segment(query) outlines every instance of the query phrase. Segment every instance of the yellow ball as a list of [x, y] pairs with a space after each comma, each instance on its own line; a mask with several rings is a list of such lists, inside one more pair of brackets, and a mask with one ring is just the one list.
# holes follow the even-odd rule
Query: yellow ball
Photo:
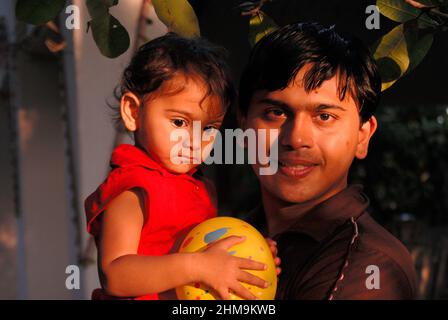
[[[245, 241], [230, 248], [228, 252], [232, 255], [239, 257], [246, 258], [265, 263], [267, 266], [267, 270], [246, 270], [249, 272], [267, 281], [269, 286], [265, 289], [243, 283], [241, 284], [247, 288], [257, 297], [261, 300], [273, 300], [275, 296], [277, 285], [277, 279], [275, 263], [268, 245], [264, 238], [254, 227], [242, 220], [230, 217], [217, 217], [202, 222], [190, 231], [180, 246], [179, 252], [184, 253], [198, 252], [206, 249], [208, 244], [214, 241], [232, 236], [246, 236]], [[218, 299], [208, 287], [201, 283], [193, 283], [188, 285], [176, 288], [177, 297], [182, 300], [213, 300]], [[239, 296], [231, 293], [232, 300], [242, 300]]]

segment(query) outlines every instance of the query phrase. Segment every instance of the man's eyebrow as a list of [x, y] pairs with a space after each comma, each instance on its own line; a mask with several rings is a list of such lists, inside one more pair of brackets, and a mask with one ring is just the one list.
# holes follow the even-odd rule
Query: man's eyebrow
[[260, 103], [266, 104], [283, 108], [290, 109], [290, 106], [286, 103], [275, 99], [269, 98], [264, 98], [257, 101]]
[[322, 103], [317, 106], [316, 111], [320, 111], [330, 109], [337, 109], [342, 111], [346, 111], [346, 109], [341, 106], [333, 104], [326, 103]]
[[[264, 98], [257, 101], [260, 103], [279, 107], [287, 109], [291, 108], [288, 104], [282, 101], [270, 98]], [[322, 104], [318, 104], [315, 110], [320, 111], [330, 109], [337, 109], [342, 111], [346, 111], [346, 109], [341, 106], [335, 104], [327, 103], [320, 103]]]

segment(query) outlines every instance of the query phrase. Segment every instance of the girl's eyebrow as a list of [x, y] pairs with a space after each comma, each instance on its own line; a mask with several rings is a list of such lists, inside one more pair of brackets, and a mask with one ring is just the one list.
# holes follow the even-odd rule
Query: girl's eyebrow
[[182, 114], [191, 118], [192, 116], [193, 118], [193, 113], [190, 112], [185, 110], [173, 109], [166, 109], [165, 111], [167, 112], [178, 113]]
[[207, 121], [206, 124], [209, 125], [221, 125], [223, 121], [221, 120], [210, 120], [212, 121]]

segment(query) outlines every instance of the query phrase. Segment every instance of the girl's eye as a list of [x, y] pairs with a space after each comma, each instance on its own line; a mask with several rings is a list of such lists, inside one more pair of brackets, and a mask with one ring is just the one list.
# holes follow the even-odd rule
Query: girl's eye
[[219, 130], [214, 126], [206, 126], [205, 128], [204, 126], [204, 131], [206, 131], [210, 133], [214, 132], [214, 130]]
[[186, 126], [186, 121], [182, 119], [174, 119], [173, 121], [172, 119], [172, 123], [175, 124], [173, 125], [179, 128], [184, 127], [182, 126]]

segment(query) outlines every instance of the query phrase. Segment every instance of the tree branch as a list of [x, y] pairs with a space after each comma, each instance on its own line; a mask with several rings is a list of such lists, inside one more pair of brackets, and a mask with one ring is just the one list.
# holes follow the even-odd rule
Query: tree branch
[[415, 8], [419, 9], [423, 11], [440, 17], [444, 19], [448, 19], [448, 14], [440, 11], [438, 8], [439, 7], [434, 5], [432, 6], [423, 4], [417, 1], [413, 0], [404, 0], [405, 2]]
[[258, 14], [264, 4], [270, 0], [259, 0], [259, 2], [257, 6], [252, 9], [248, 11], [242, 12], [241, 14], [242, 16], [253, 15]]

